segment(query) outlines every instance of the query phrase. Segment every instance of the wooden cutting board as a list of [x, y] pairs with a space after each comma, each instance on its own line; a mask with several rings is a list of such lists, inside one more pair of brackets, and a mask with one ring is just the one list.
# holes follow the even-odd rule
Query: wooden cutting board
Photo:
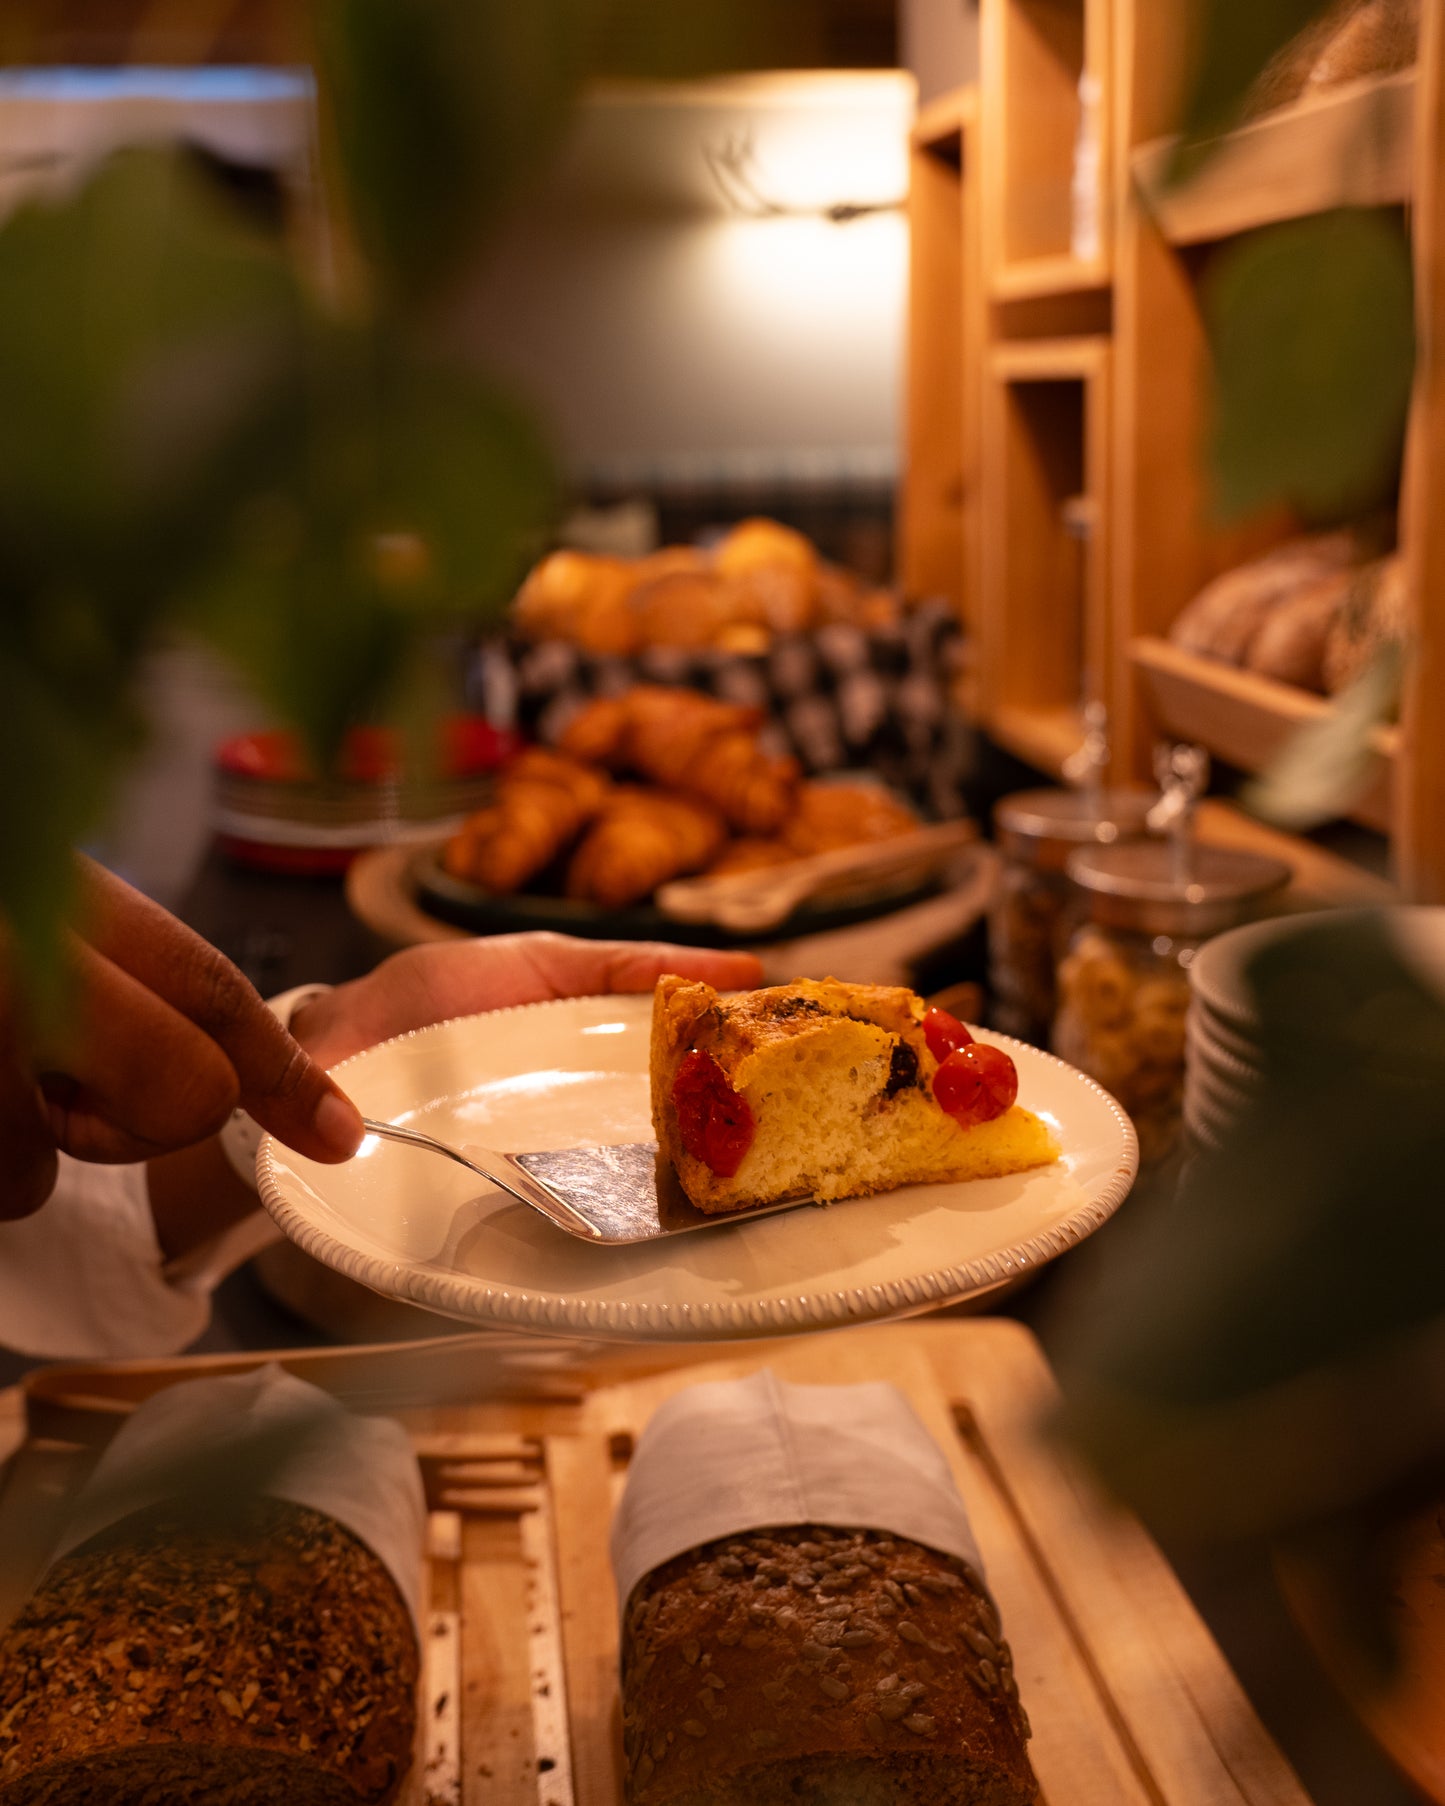
[[[316, 1351], [282, 1357], [284, 1366], [360, 1408], [389, 1410], [411, 1431], [428, 1491], [431, 1606], [425, 1676], [424, 1747], [411, 1798], [424, 1806], [621, 1806], [616, 1612], [607, 1553], [609, 1522], [637, 1438], [659, 1400], [702, 1378], [738, 1377], [767, 1364], [789, 1379], [819, 1384], [888, 1379], [907, 1395], [947, 1454], [971, 1515], [1035, 1732], [1031, 1752], [1047, 1806], [1308, 1806], [1304, 1792], [1258, 1720], [1171, 1570], [1137, 1523], [1104, 1501], [1088, 1477], [1037, 1432], [1056, 1395], [1047, 1365], [1030, 1333], [1009, 1321], [988, 1320], [879, 1327], [749, 1349], [723, 1361], [712, 1350], [607, 1350], [486, 1335], [394, 1349]], [[0, 1547], [38, 1564], [64, 1497], [135, 1403], [173, 1380], [261, 1365], [263, 1356], [49, 1369], [25, 1386], [26, 1437], [0, 1487]]]

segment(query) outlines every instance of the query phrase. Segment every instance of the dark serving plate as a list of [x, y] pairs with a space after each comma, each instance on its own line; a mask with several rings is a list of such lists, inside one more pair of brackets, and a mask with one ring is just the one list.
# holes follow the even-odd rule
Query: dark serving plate
[[419, 850], [411, 868], [419, 905], [434, 917], [479, 935], [545, 929], [588, 938], [627, 940], [664, 940], [687, 945], [722, 947], [822, 933], [854, 925], [933, 895], [940, 887], [940, 875], [875, 878], [855, 890], [804, 902], [782, 923], [764, 935], [737, 935], [712, 924], [694, 924], [675, 920], [647, 902], [615, 911], [553, 894], [496, 895], [475, 884], [452, 876], [441, 865], [439, 846]]

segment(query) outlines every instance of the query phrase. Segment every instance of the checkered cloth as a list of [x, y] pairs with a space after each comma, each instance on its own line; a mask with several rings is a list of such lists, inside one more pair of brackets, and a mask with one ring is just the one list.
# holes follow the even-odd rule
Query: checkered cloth
[[974, 766], [974, 734], [952, 698], [963, 638], [955, 615], [946, 602], [932, 599], [912, 607], [893, 628], [868, 630], [840, 624], [777, 639], [759, 654], [658, 647], [627, 658], [594, 655], [562, 642], [492, 641], [480, 646], [467, 676], [467, 704], [500, 728], [517, 728], [528, 737], [553, 742], [574, 713], [593, 696], [620, 694], [639, 682], [686, 686], [767, 711], [770, 750], [793, 753], [809, 775], [868, 768], [940, 820], [964, 813], [963, 786]]

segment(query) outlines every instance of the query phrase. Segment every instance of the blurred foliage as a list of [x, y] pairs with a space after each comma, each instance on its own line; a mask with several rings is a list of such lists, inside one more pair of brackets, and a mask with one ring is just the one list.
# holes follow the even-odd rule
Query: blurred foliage
[[1409, 241], [1400, 222], [1387, 214], [1353, 209], [1322, 214], [1250, 235], [1223, 250], [1205, 280], [1204, 303], [1215, 363], [1214, 485], [1218, 506], [1230, 518], [1284, 502], [1307, 520], [1332, 522], [1356, 517], [1390, 496], [1398, 480], [1414, 367], [1413, 287]]
[[[0, 908], [33, 981], [51, 973], [69, 892], [68, 848], [95, 826], [144, 730], [134, 692], [140, 662], [162, 632], [197, 628], [238, 660], [260, 695], [303, 734], [319, 767], [327, 769], [346, 727], [441, 693], [424, 660], [440, 626], [494, 619], [550, 521], [557, 489], [540, 433], [514, 402], [436, 348], [438, 309], [528, 175], [557, 143], [582, 82], [594, 70], [662, 76], [765, 56], [774, 11], [759, 0], [702, 0], [682, 11], [652, 0], [311, 0], [329, 231], [304, 262], [281, 233], [266, 234], [180, 149], [123, 152], [68, 199], [31, 202], [0, 225], [0, 770], [4, 771]], [[13, 21], [4, 43], [12, 52], [35, 40]]]
[[1330, 714], [1304, 724], [1293, 734], [1263, 773], [1245, 787], [1241, 799], [1249, 811], [1289, 831], [1306, 831], [1334, 818], [1356, 802], [1376, 774], [1378, 757], [1372, 738], [1374, 729], [1394, 719], [1400, 698], [1403, 660], [1399, 643], [1387, 641], [1359, 678], [1335, 698]]
[[1109, 1263], [1058, 1351], [1070, 1394], [1068, 1422], [1117, 1485], [1171, 1529], [1198, 1536], [1274, 1532], [1362, 1502], [1438, 1464], [1445, 1447], [1445, 1394], [1434, 1377], [1445, 1336], [1441, 1284], [1445, 1253], [1440, 1174], [1445, 1170], [1445, 1002], [1426, 987], [1395, 941], [1389, 911], [1350, 911], [1314, 916], [1258, 952], [1248, 966], [1245, 999], [1259, 1023], [1261, 1075], [1251, 1110], [1219, 1153], [1201, 1154], [1112, 1237]]

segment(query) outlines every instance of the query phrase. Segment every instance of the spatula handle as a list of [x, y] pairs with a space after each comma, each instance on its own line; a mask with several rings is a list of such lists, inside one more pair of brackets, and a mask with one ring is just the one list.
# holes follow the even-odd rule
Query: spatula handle
[[522, 1167], [512, 1155], [470, 1144], [466, 1153], [421, 1131], [386, 1122], [363, 1118], [364, 1130], [380, 1138], [447, 1157], [504, 1190], [540, 1212], [569, 1234], [591, 1241], [601, 1240], [598, 1229]]

